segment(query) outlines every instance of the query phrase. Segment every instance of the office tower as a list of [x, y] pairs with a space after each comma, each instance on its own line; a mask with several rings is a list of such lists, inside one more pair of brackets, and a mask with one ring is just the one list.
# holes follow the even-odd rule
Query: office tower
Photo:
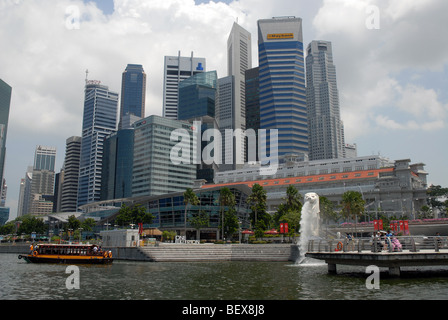
[[191, 57], [182, 57], [180, 50], [177, 56], [165, 56], [164, 63], [164, 76], [163, 99], [163, 116], [170, 119], [178, 120], [178, 87], [180, 82], [198, 73], [205, 72], [206, 70], [206, 58], [195, 58], [192, 51]]
[[215, 117], [215, 106], [217, 87], [217, 75], [216, 71], [209, 71], [211, 72], [200, 73], [180, 82], [178, 92], [179, 90], [178, 107], [178, 120], [187, 120], [205, 116]]
[[121, 129], [111, 135], [105, 139], [104, 146], [101, 186], [101, 200], [108, 200], [132, 197], [132, 183], [133, 163], [134, 141], [134, 129]]
[[307, 80], [307, 100], [309, 132], [309, 154], [310, 160], [319, 160], [341, 158], [345, 158], [345, 147], [343, 123], [340, 117], [339, 97], [336, 76], [336, 70], [333, 60], [332, 46], [330, 41], [312, 41], [307, 48], [306, 68]]
[[38, 215], [48, 214], [53, 212], [55, 177], [56, 148], [39, 145], [36, 148], [32, 174], [30, 204], [28, 213]]
[[146, 82], [146, 74], [143, 69], [142, 65], [128, 64], [122, 76], [121, 103], [119, 129], [122, 128], [123, 117], [128, 114], [143, 118], [145, 117]]
[[[6, 147], [7, 132], [9, 119], [10, 108], [12, 89], [7, 83], [0, 79], [0, 182], [2, 182], [4, 178]], [[2, 191], [3, 183], [0, 186], [0, 194]]]
[[60, 205], [60, 212], [77, 212], [77, 202], [78, 184], [80, 164], [81, 146], [81, 142], [82, 138], [78, 136], [72, 136], [66, 140], [66, 147], [64, 165], [64, 175], [62, 185]]
[[[278, 129], [278, 155], [296, 154], [305, 158], [308, 153], [308, 132], [306, 98], [302, 26], [302, 19], [293, 17], [258, 20], [259, 69], [260, 101], [260, 129]], [[268, 136], [267, 141], [268, 147], [270, 142]]]
[[[153, 115], [134, 123], [134, 156], [132, 188], [132, 197], [158, 195], [175, 192], [184, 192], [187, 188], [191, 188], [196, 177], [196, 167], [192, 162], [192, 155], [194, 151], [192, 144], [193, 138], [192, 136], [193, 132], [191, 124], [187, 122], [169, 119]], [[181, 129], [185, 135], [182, 139], [187, 139], [186, 145], [190, 144], [190, 155], [185, 157], [186, 163], [175, 164], [171, 158], [171, 150], [181, 142], [177, 141], [172, 141], [170, 137], [173, 131]]]
[[[233, 81], [231, 92], [232, 96], [231, 104], [227, 103], [220, 106], [220, 114], [230, 114], [231, 117], [226, 119], [218, 118], [218, 124], [221, 130], [230, 129], [236, 130], [237, 129], [246, 130], [246, 110], [245, 105], [246, 101], [245, 88], [245, 71], [252, 68], [252, 57], [251, 34], [246, 30], [236, 23], [234, 23], [227, 42], [228, 75], [228, 79], [224, 80], [223, 85], [229, 86], [229, 81]], [[242, 167], [245, 161], [245, 138], [242, 134], [240, 143], [233, 143], [233, 154], [232, 164], [230, 170]], [[232, 143], [230, 140], [225, 143]], [[231, 101], [228, 98], [227, 102]]]
[[[258, 140], [258, 131], [260, 128], [260, 111], [259, 88], [259, 68], [257, 67], [252, 69], [246, 70], [245, 74], [246, 106], [246, 130], [253, 129], [255, 132]], [[249, 161], [248, 152], [248, 147], [246, 144], [246, 161]], [[258, 144], [255, 149], [257, 155], [256, 160], [259, 161], [258, 154]]]
[[[189, 121], [191, 123], [197, 121], [201, 122], [201, 128], [197, 128], [198, 132], [200, 130], [202, 138], [204, 132], [209, 129], [219, 129], [218, 125], [215, 119], [216, 102], [218, 97], [218, 80], [216, 71], [212, 71], [197, 74], [183, 81], [179, 85], [179, 97], [178, 116], [179, 120]], [[197, 164], [196, 178], [205, 180], [210, 183], [213, 183], [214, 171], [218, 169], [218, 163], [207, 164], [203, 161]], [[201, 141], [201, 153], [210, 142]], [[217, 148], [218, 144], [213, 145]], [[215, 151], [213, 149], [213, 157]]]
[[29, 166], [26, 173], [24, 178], [22, 179], [21, 180], [20, 184], [19, 197], [17, 213], [17, 217], [20, 217], [24, 215], [29, 214], [30, 209], [31, 189], [32, 179], [33, 167]]
[[103, 146], [104, 140], [107, 136], [116, 131], [117, 123], [118, 93], [110, 91], [108, 86], [101, 85], [99, 81], [86, 81], [82, 135], [80, 169], [78, 187], [78, 207], [85, 204], [97, 201], [100, 199]]

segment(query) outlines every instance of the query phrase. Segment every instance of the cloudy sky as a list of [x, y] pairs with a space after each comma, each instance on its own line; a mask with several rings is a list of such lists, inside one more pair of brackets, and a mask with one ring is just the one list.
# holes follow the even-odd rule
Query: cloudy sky
[[448, 0], [248, 0], [211, 2], [199, 0], [0, 0], [0, 78], [13, 87], [7, 146], [6, 176], [8, 187], [7, 204], [11, 209], [10, 219], [15, 218], [19, 193], [19, 184], [28, 166], [32, 165], [35, 147], [39, 145], [58, 147], [57, 170], [62, 167], [65, 150], [65, 141], [68, 137], [81, 134], [85, 70], [89, 69], [89, 79], [98, 80], [119, 93], [121, 85], [121, 74], [128, 63], [142, 64], [148, 76], [146, 115], [162, 114], [163, 60], [165, 55], [177, 55], [179, 50], [187, 57], [194, 51], [194, 56], [207, 58], [207, 70], [217, 70], [219, 78], [226, 76], [226, 41], [235, 20], [252, 33], [253, 67], [258, 65], [257, 36], [257, 20], [277, 16], [295, 16], [302, 17], [305, 47], [312, 40], [332, 40], [341, 101], [341, 114], [345, 124], [346, 142], [357, 143], [359, 155], [381, 154], [393, 160], [409, 158], [415, 163], [422, 162], [426, 164], [430, 183], [448, 187], [447, 149], [448, 125], [448, 44], [446, 40]]

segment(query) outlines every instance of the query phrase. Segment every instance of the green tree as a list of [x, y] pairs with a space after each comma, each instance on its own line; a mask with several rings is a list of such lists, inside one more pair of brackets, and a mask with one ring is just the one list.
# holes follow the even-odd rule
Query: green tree
[[82, 220], [81, 227], [82, 227], [84, 231], [92, 231], [93, 229], [93, 228], [96, 224], [95, 220], [92, 218], [88, 218], [83, 221]]
[[200, 240], [200, 229], [203, 228], [209, 227], [210, 223], [209, 215], [203, 210], [201, 210], [196, 214], [189, 218], [188, 219], [190, 225], [197, 230], [197, 240]]
[[146, 208], [139, 204], [130, 207], [123, 204], [121, 208], [118, 213], [117, 217], [115, 219], [115, 223], [122, 226], [133, 224], [141, 223], [146, 224], [151, 224], [154, 218], [154, 216], [146, 211]]
[[18, 234], [30, 234], [34, 232], [37, 234], [43, 234], [47, 232], [48, 228], [45, 224], [42, 218], [38, 218], [30, 215], [26, 215], [19, 218], [22, 222], [19, 227], [17, 231]]
[[341, 213], [344, 218], [349, 219], [355, 219], [355, 234], [356, 232], [356, 226], [358, 217], [362, 215], [364, 211], [365, 206], [365, 202], [363, 198], [361, 193], [356, 191], [346, 191], [342, 196], [342, 200], [341, 204], [342, 208]]
[[291, 235], [299, 231], [302, 205], [302, 197], [298, 190], [292, 185], [289, 185], [286, 191], [286, 197], [282, 199], [286, 202], [280, 204], [277, 212], [274, 216], [274, 220], [277, 227], [280, 223], [284, 222], [288, 223], [288, 233]]
[[[224, 230], [225, 226], [225, 213], [226, 211], [235, 210], [234, 208], [236, 204], [235, 197], [234, 195], [229, 188], [225, 187], [220, 190], [219, 202], [220, 208], [220, 223], [222, 236], [222, 240], [224, 240], [225, 232]], [[225, 210], [225, 207], [227, 207], [227, 210]]]
[[191, 188], [187, 188], [183, 195], [184, 197], [184, 203], [185, 207], [184, 214], [184, 227], [185, 237], [186, 239], [187, 220], [187, 210], [189, 205], [199, 205], [200, 202], [198, 197], [197, 196]]
[[251, 221], [252, 225], [256, 227], [258, 220], [263, 220], [265, 224], [265, 227], [268, 227], [270, 223], [270, 217], [266, 210], [266, 205], [267, 197], [266, 192], [263, 187], [258, 184], [254, 184], [252, 188], [252, 192], [249, 196], [247, 200], [250, 206], [252, 212], [251, 217]]
[[320, 213], [323, 220], [327, 225], [329, 221], [337, 221], [338, 217], [338, 215], [336, 211], [335, 210], [335, 205], [327, 198], [323, 196], [320, 196], [319, 199]]

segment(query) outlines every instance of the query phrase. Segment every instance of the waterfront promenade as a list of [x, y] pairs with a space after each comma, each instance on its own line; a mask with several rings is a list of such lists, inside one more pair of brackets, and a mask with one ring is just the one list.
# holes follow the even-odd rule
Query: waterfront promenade
[[[141, 261], [154, 262], [178, 262], [233, 261], [264, 262], [282, 262], [295, 261], [299, 255], [297, 245], [287, 244], [184, 244], [158, 243], [157, 245], [153, 245], [138, 247], [104, 247], [102, 249], [111, 250], [114, 259], [119, 260]], [[0, 253], [10, 253], [25, 254], [29, 252], [29, 243], [27, 244], [16, 244], [6, 245], [4, 244], [0, 246]]]
[[346, 239], [339, 239], [330, 240], [326, 239], [314, 240], [309, 240], [306, 257], [325, 261], [328, 265], [328, 269], [329, 273], [337, 273], [337, 265], [348, 265], [385, 267], [389, 268], [389, 274], [393, 276], [400, 276], [401, 267], [418, 266], [423, 266], [448, 265], [448, 237], [406, 236], [408, 237], [395, 237], [398, 241], [399, 245], [395, 245], [390, 241], [386, 241], [376, 238], [362, 238], [350, 240]]

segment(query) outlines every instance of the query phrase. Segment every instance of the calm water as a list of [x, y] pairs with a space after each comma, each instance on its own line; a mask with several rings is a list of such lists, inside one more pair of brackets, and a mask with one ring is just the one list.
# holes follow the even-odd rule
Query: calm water
[[401, 279], [389, 278], [386, 271], [381, 273], [379, 290], [368, 290], [365, 283], [368, 276], [362, 267], [338, 266], [338, 275], [327, 275], [327, 265], [319, 263], [303, 266], [296, 266], [290, 263], [264, 263], [230, 262], [208, 263], [156, 263], [115, 261], [111, 266], [79, 266], [80, 276], [80, 288], [69, 290], [66, 286], [66, 280], [71, 274], [66, 273], [67, 265], [29, 264], [22, 260], [17, 259], [18, 254], [0, 254], [0, 300], [49, 300], [92, 300], [141, 300], [145, 299], [156, 300], [306, 300], [324, 299], [329, 300], [355, 299], [360, 300], [421, 299], [446, 299], [448, 295], [448, 270], [428, 269], [424, 272], [418, 272], [414, 269], [404, 272]]

